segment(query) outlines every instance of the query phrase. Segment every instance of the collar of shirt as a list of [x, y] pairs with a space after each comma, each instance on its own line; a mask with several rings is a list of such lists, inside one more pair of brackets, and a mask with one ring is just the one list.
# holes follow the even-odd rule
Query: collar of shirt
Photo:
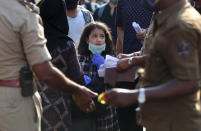
[[165, 21], [166, 21], [171, 17], [169, 16], [175, 15], [180, 11], [178, 10], [182, 10], [181, 9], [191, 5], [189, 3], [189, 2], [185, 0], [181, 0], [175, 3], [175, 4], [168, 8], [162, 11], [160, 11], [162, 12], [158, 14], [155, 19], [156, 19], [158, 25], [160, 25]]

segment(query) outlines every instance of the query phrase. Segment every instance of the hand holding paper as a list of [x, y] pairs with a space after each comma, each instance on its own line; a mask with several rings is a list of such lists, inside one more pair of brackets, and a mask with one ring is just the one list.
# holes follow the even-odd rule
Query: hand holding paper
[[137, 34], [141, 33], [142, 31], [142, 30], [139, 24], [135, 22], [133, 22], [132, 25]]
[[146, 33], [146, 29], [141, 28], [139, 24], [135, 22], [133, 22], [132, 25], [136, 33], [136, 35], [137, 39], [141, 40], [145, 40], [144, 39]]
[[120, 72], [128, 70], [130, 67], [128, 63], [129, 59], [130, 58], [124, 58], [126, 59], [122, 59], [118, 61], [117, 68], [116, 67], [117, 71], [119, 71]]
[[146, 29], [142, 29], [142, 32], [137, 34], [136, 35], [137, 39], [142, 40], [144, 40], [146, 33]]

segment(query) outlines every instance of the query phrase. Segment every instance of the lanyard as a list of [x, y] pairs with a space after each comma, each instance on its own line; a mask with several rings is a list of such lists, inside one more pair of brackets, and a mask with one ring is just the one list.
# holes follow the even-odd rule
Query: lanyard
[[92, 76], [92, 67], [93, 65], [92, 64], [91, 57], [89, 57], [89, 74], [88, 72], [89, 76]]
[[[88, 73], [90, 78], [93, 80], [96, 78], [97, 74], [98, 73], [93, 73], [93, 64], [90, 56], [89, 58], [89, 72]], [[94, 75], [94, 76], [93, 77], [93, 75]]]

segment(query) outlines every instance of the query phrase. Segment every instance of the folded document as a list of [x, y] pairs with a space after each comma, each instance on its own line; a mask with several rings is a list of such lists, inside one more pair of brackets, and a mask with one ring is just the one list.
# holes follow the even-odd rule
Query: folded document
[[115, 70], [117, 69], [113, 67], [114, 68], [106, 68], [105, 71], [104, 79], [104, 83], [124, 82], [134, 82], [135, 78], [136, 67], [131, 68], [123, 72], [119, 72]]

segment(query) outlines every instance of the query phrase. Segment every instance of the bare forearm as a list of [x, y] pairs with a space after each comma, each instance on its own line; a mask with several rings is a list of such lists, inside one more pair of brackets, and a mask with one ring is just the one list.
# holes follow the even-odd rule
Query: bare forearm
[[198, 86], [197, 88], [196, 85], [194, 81], [182, 81], [176, 80], [174, 79], [164, 84], [154, 87], [146, 88], [145, 92], [147, 100], [148, 101], [162, 101], [172, 99], [185, 95], [190, 94], [198, 90]]
[[136, 51], [138, 52], [132, 52], [134, 53], [127, 54], [128, 58], [130, 57], [141, 56], [142, 52], [141, 54], [141, 51]]
[[142, 53], [142, 51], [138, 51], [130, 54], [134, 57], [135, 56], [140, 56]]
[[[168, 100], [173, 100], [182, 96], [190, 94], [197, 91], [198, 90], [198, 86], [197, 88], [196, 85], [194, 81], [179, 81], [174, 79], [164, 84], [160, 85], [154, 87], [146, 88], [145, 89], [146, 102], [162, 102]], [[134, 89], [136, 90], [132, 90], [127, 94], [127, 98], [128, 102], [133, 103], [131, 104], [137, 103], [137, 98], [139, 94], [139, 90], [137, 89], [138, 90]]]
[[123, 43], [121, 42], [122, 41], [117, 38], [116, 46], [116, 50], [117, 54], [123, 53]]
[[123, 42], [124, 36], [124, 32], [122, 27], [117, 27], [117, 37], [116, 46], [116, 50], [117, 54], [122, 53], [123, 53]]
[[71, 93], [71, 94], [78, 91], [80, 87], [81, 88], [83, 87], [81, 86], [69, 79], [65, 77], [63, 73], [62, 73], [56, 68], [54, 68], [52, 72], [49, 76], [42, 80], [50, 87], [55, 88], [65, 92]]
[[[79, 91], [80, 87], [81, 88], [83, 87], [79, 85], [69, 79], [60, 71], [56, 68], [50, 64], [48, 63], [44, 63], [43, 65], [44, 65], [43, 67], [39, 66], [37, 66], [33, 67], [33, 69], [36, 74], [36, 75], [40, 81], [41, 81], [48, 85], [48, 87], [49, 87], [53, 88], [58, 89], [67, 93], [69, 93], [71, 94], [75, 92]], [[45, 68], [47, 69], [44, 69]]]
[[195, 81], [184, 81], [173, 79], [175, 80], [171, 80], [163, 84], [153, 87], [149, 87], [142, 89], [135, 89], [131, 90], [127, 89], [114, 88], [111, 90], [106, 92], [106, 95], [108, 100], [108, 104], [114, 107], [126, 107], [136, 103], [138, 103], [138, 97], [140, 93], [141, 95], [140, 99], [141, 98], [147, 100], [145, 101], [146, 103], [153, 102], [163, 102], [168, 100], [172, 100], [173, 101], [177, 99], [175, 98], [180, 98], [185, 95], [188, 95], [192, 93], [197, 91], [198, 89], [197, 84], [196, 86]]

